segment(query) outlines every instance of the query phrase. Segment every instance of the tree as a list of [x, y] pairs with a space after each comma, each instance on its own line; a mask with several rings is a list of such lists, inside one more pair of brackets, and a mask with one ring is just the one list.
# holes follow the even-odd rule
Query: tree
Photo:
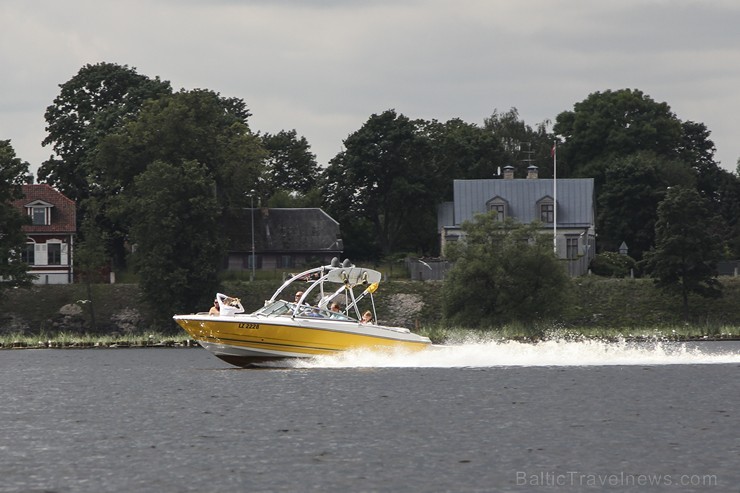
[[[690, 121], [682, 122], [673, 113], [667, 103], [658, 103], [638, 90], [623, 89], [616, 91], [595, 92], [574, 106], [574, 110], [559, 114], [553, 131], [564, 140], [559, 147], [559, 166], [563, 163], [561, 176], [585, 176], [594, 178], [596, 196], [600, 211], [596, 226], [600, 236], [600, 250], [613, 249], [622, 241], [627, 241], [632, 255], [637, 259], [652, 246], [653, 226], [657, 212], [657, 204], [661, 199], [666, 187], [679, 185], [695, 187], [701, 195], [708, 199], [711, 212], [721, 215], [726, 224], [723, 240], [728, 255], [740, 251], [738, 216], [740, 209], [740, 198], [737, 177], [722, 170], [714, 160], [715, 146], [709, 137], [710, 133], [704, 124]], [[615, 173], [614, 166], [621, 166], [630, 161], [629, 171]], [[635, 173], [648, 179], [641, 184]], [[637, 172], [638, 167], [645, 167], [645, 171]], [[630, 196], [636, 190], [640, 195]]]
[[[90, 327], [93, 332], [97, 331], [96, 312], [97, 303], [94, 294], [93, 285], [104, 280], [101, 278], [109, 262], [105, 244], [105, 234], [95, 222], [99, 215], [92, 212], [85, 217], [82, 223], [80, 232], [83, 239], [75, 244], [74, 261], [75, 273], [80, 283], [85, 284], [87, 302], [84, 306], [89, 310], [90, 320]], [[95, 211], [97, 207], [94, 203], [89, 205], [91, 211]], [[87, 199], [93, 201], [95, 199]]]
[[716, 148], [710, 137], [710, 132], [704, 124], [689, 121], [683, 123], [683, 144], [679, 150], [682, 160], [690, 165], [696, 173], [696, 190], [705, 198], [712, 214], [720, 216], [724, 224], [721, 229], [726, 255], [731, 258], [736, 258], [740, 256], [740, 225], [738, 221], [740, 217], [740, 180], [738, 176], [723, 169], [719, 165], [714, 159]]
[[621, 158], [613, 158], [605, 168], [604, 181], [597, 199], [599, 246], [601, 251], [616, 251], [623, 241], [627, 243], [630, 255], [638, 260], [652, 247], [655, 236], [655, 225], [658, 205], [664, 197], [668, 187], [678, 185], [693, 186], [694, 178], [689, 168], [680, 163], [663, 159], [649, 152], [642, 152]]
[[[291, 193], [284, 190], [277, 190], [268, 198], [266, 206], [272, 208], [321, 208], [323, 200], [320, 188], [315, 188], [306, 194]], [[261, 181], [260, 185], [264, 184]]]
[[444, 313], [448, 322], [469, 326], [497, 326], [514, 321], [527, 322], [556, 317], [566, 305], [569, 279], [565, 271], [553, 254], [551, 235], [540, 233], [538, 224], [520, 225], [510, 219], [499, 221], [494, 211], [476, 216], [474, 220], [463, 224], [464, 240], [450, 246], [447, 255], [455, 264], [448, 274], [444, 286]]
[[13, 201], [23, 197], [21, 186], [27, 178], [28, 172], [28, 163], [16, 157], [15, 152], [9, 140], [0, 140], [0, 297], [5, 289], [12, 287], [28, 286], [35, 277], [28, 273], [28, 266], [23, 261], [22, 256], [26, 246], [26, 236], [22, 230], [22, 226], [28, 222], [28, 218], [24, 217], [13, 205]]
[[139, 173], [143, 173], [152, 162], [159, 160], [167, 162], [179, 162], [183, 160], [195, 160], [206, 166], [215, 180], [219, 202], [224, 206], [231, 204], [245, 205], [244, 191], [254, 184], [261, 173], [265, 152], [258, 137], [251, 133], [247, 121], [250, 114], [243, 100], [236, 98], [224, 98], [212, 91], [199, 89], [191, 91], [182, 91], [147, 103], [137, 117], [102, 139], [96, 153], [93, 166], [95, 170], [95, 182], [99, 184], [101, 195], [115, 194], [125, 190]]
[[[51, 146], [56, 155], [43, 163], [39, 170], [39, 181], [49, 183], [80, 205], [90, 195], [90, 187], [95, 184], [89, 168], [91, 159], [100, 140], [137, 114], [145, 102], [172, 93], [169, 82], [149, 78], [137, 73], [135, 68], [108, 63], [83, 66], [74, 77], [60, 86], [61, 90], [45, 113], [48, 134], [42, 144]], [[85, 214], [78, 214], [81, 221]]]
[[131, 241], [135, 244], [134, 265], [140, 276], [140, 286], [147, 305], [151, 308], [158, 327], [172, 326], [171, 316], [176, 313], [191, 312], [202, 306], [208, 306], [218, 285], [218, 272], [223, 255], [223, 242], [220, 238], [219, 221], [220, 211], [213, 193], [213, 181], [206, 166], [194, 161], [185, 161], [175, 164], [157, 160], [134, 179], [134, 186], [127, 205], [129, 212], [137, 217], [131, 228]]
[[109, 247], [120, 266], [123, 256], [123, 244], [134, 219], [139, 219], [126, 215], [126, 203], [129, 199], [128, 192], [137, 176], [148, 171], [149, 166], [156, 161], [171, 163], [195, 161], [204, 166], [209, 174], [222, 217], [227, 224], [232, 217], [230, 211], [248, 206], [250, 198], [244, 194], [255, 186], [262, 171], [262, 165], [265, 154], [258, 137], [251, 133], [246, 121], [249, 114], [243, 101], [235, 98], [223, 98], [211, 90], [180, 91], [180, 92], [148, 102], [137, 116], [99, 141], [91, 167], [96, 185], [92, 196], [98, 199], [101, 217], [98, 222], [111, 240]]
[[511, 108], [508, 112], [500, 113], [495, 109], [492, 115], [484, 120], [484, 129], [500, 142], [505, 154], [497, 161], [497, 165], [510, 165], [514, 167], [517, 175], [522, 177], [526, 175], [526, 170], [530, 165], [538, 166], [539, 175], [543, 177], [553, 175], [553, 165], [551, 157], [551, 151], [555, 136], [547, 131], [550, 122], [546, 120], [533, 128], [520, 119], [517, 108]]
[[680, 295], [682, 301], [684, 320], [689, 320], [689, 295], [693, 293], [706, 297], [720, 297], [722, 287], [717, 278], [716, 264], [721, 257], [721, 238], [718, 232], [717, 218], [711, 214], [706, 200], [695, 189], [679, 186], [670, 189], [658, 208], [658, 219], [655, 226], [656, 234], [656, 247], [646, 254], [645, 268], [652, 276], [657, 286], [669, 292]]
[[[495, 177], [497, 170], [497, 166], [505, 160], [505, 152], [498, 138], [487, 129], [455, 118], [443, 123], [435, 121], [424, 123], [423, 131], [425, 136], [433, 143], [433, 157], [436, 163], [436, 170], [451, 184], [452, 179], [482, 179]], [[452, 198], [451, 193], [447, 199]]]
[[710, 203], [710, 209], [721, 217], [724, 222], [722, 229], [722, 235], [724, 247], [724, 253], [725, 257], [733, 259], [740, 258], [740, 177], [721, 169], [718, 186], [714, 200]]
[[[342, 224], [343, 234], [348, 252], [352, 242], [370, 242], [371, 250], [387, 255], [400, 249], [423, 251], [432, 247], [435, 240], [436, 211], [432, 206], [435, 202], [434, 190], [427, 186], [428, 181], [434, 181], [435, 169], [430, 164], [430, 143], [418, 131], [420, 123], [398, 114], [392, 109], [378, 115], [372, 115], [362, 128], [349, 136], [344, 142], [345, 150], [332, 159], [322, 178], [326, 206], [330, 214]], [[363, 237], [349, 238], [345, 226], [354, 223], [371, 227]]]
[[600, 276], [625, 278], [633, 274], [637, 266], [636, 261], [631, 257], [625, 254], [607, 251], [596, 255], [590, 263], [589, 268], [593, 274]]
[[321, 170], [317, 163], [315, 154], [310, 152], [310, 146], [304, 137], [298, 137], [296, 130], [286, 131], [282, 130], [276, 134], [265, 133], [262, 137], [262, 143], [268, 154], [266, 162], [266, 172], [265, 195], [271, 197], [280, 191], [298, 195], [306, 195], [316, 188], [319, 175]]
[[638, 90], [622, 89], [615, 91], [609, 90], [590, 94], [585, 100], [575, 104], [573, 110], [560, 113], [553, 128], [554, 133], [562, 138], [563, 142], [558, 148], [559, 172], [563, 176], [581, 176], [594, 177], [599, 172], [592, 165], [615, 156], [625, 156], [641, 151], [651, 151], [656, 155], [671, 159], [678, 157], [678, 149], [684, 144], [682, 126], [680, 121], [673, 113], [667, 103], [658, 103]]

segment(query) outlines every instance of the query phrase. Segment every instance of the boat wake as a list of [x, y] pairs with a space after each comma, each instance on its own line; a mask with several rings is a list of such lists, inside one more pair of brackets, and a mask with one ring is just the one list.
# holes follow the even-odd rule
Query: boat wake
[[277, 362], [269, 366], [279, 368], [456, 368], [518, 366], [588, 366], [621, 365], [725, 364], [740, 363], [740, 342], [667, 342], [663, 341], [645, 342], [610, 342], [595, 340], [579, 341], [554, 340], [534, 343], [510, 341], [496, 341], [465, 343], [443, 346], [434, 346], [427, 350], [414, 352], [394, 351], [352, 350], [329, 356], [320, 356], [308, 359]]

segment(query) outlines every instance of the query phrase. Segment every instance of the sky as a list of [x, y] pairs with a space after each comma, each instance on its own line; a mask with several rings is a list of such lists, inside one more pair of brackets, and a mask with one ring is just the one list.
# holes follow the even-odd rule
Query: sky
[[494, 113], [516, 108], [522, 121], [532, 126], [555, 118], [595, 92], [637, 88], [657, 102], [666, 102], [680, 120], [705, 123], [717, 148], [715, 157], [727, 171], [735, 171], [740, 153], [740, 8], [738, 0], [509, 0], [1, 0], [0, 15], [0, 140], [10, 139], [17, 157], [29, 162], [33, 172], [53, 151], [40, 143], [46, 137], [44, 113], [65, 84], [85, 65], [105, 62], [134, 67], [139, 74], [169, 80], [174, 90], [200, 88], [243, 99], [252, 113], [249, 123], [254, 132], [271, 133], [293, 129], [307, 140], [322, 166], [343, 149], [342, 142], [373, 115], [392, 109], [410, 118], [444, 121], [454, 118], [480, 125]]

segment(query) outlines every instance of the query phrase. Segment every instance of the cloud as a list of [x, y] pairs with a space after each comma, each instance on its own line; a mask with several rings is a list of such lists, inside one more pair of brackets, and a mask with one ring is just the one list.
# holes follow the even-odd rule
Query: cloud
[[205, 88], [245, 100], [253, 115], [250, 123], [254, 131], [272, 132], [290, 128], [305, 136], [323, 165], [341, 149], [343, 139], [362, 125], [371, 114], [393, 108], [409, 117], [444, 120], [456, 117], [479, 124], [496, 109], [518, 108], [520, 115], [530, 126], [555, 117], [595, 91], [637, 87], [657, 101], [666, 101], [680, 119], [704, 122], [712, 132], [723, 166], [734, 170], [740, 147], [735, 138], [740, 121], [740, 43], [740, 4], [727, 0], [708, 3], [691, 0], [628, 0], [616, 2], [526, 0], [515, 2], [500, 0], [257, 1], [137, 0], [126, 2], [71, 0], [66, 2], [7, 0], [0, 5], [0, 55], [5, 75], [0, 80], [0, 138], [11, 138], [18, 156], [37, 165], [50, 154], [39, 146], [44, 137], [43, 112], [58, 94], [58, 86], [71, 78], [85, 64], [105, 61], [136, 67], [140, 74], [169, 80], [175, 89]]

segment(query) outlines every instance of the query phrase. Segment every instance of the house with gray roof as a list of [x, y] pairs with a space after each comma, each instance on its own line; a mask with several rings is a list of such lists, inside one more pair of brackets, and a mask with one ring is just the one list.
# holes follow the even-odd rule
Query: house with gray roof
[[[329, 264], [333, 257], [339, 257], [344, 249], [340, 232], [339, 223], [320, 208], [246, 208], [239, 211], [234, 221], [241, 226], [231, 232], [228, 250], [227, 269], [232, 270], [252, 270], [252, 261], [256, 270], [301, 268], [306, 265]], [[252, 255], [252, 228], [254, 232], [254, 259]]]
[[543, 230], [552, 232], [555, 238], [556, 256], [567, 263], [569, 274], [573, 276], [585, 274], [595, 253], [595, 223], [594, 182], [593, 178], [557, 179], [556, 185], [552, 179], [539, 179], [536, 166], [529, 166], [527, 179], [517, 179], [513, 178], [513, 167], [506, 166], [503, 179], [455, 180], [453, 186], [453, 201], [441, 205], [438, 211], [438, 226], [440, 234], [442, 253], [449, 242], [458, 240], [462, 235], [461, 227], [464, 222], [472, 220], [476, 214], [496, 211], [499, 219], [511, 218], [520, 223], [527, 224], [536, 220], [542, 223]]

